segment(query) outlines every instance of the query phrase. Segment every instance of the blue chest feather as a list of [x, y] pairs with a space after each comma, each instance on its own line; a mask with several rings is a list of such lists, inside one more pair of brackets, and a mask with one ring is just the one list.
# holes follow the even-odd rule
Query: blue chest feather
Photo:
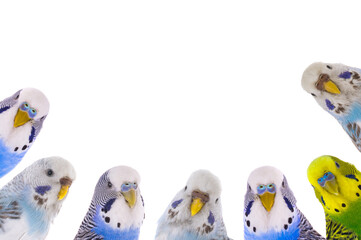
[[1, 165], [0, 172], [0, 177], [4, 176], [6, 174], [12, 170], [21, 160], [27, 151], [23, 151], [23, 152], [19, 154], [12, 151], [13, 150], [9, 150], [1, 138], [0, 141], [0, 167]]
[[212, 236], [201, 236], [197, 234], [188, 232], [184, 232], [176, 236], [172, 236], [172, 237], [168, 239], [175, 240], [210, 240], [215, 238]]
[[271, 240], [297, 240], [299, 236], [299, 228], [298, 228], [300, 220], [298, 216], [296, 216], [292, 224], [287, 226], [290, 226], [286, 229], [288, 230], [277, 231], [273, 230], [269, 230], [268, 232], [264, 233], [258, 233], [250, 232], [246, 225], [245, 224], [244, 230], [244, 234], [245, 240], [266, 240], [264, 239]]
[[46, 219], [46, 213], [44, 209], [35, 208], [34, 203], [30, 202], [33, 201], [32, 191], [28, 188], [23, 190], [23, 195], [26, 197], [22, 199], [18, 199], [18, 200], [23, 212], [23, 214], [25, 217], [29, 226], [29, 232], [30, 234], [38, 232], [38, 233], [43, 234], [47, 232], [50, 224]]
[[[106, 223], [102, 217], [101, 207], [97, 205], [96, 213], [94, 219], [93, 219], [95, 223], [96, 227], [93, 228], [92, 231], [93, 232], [100, 236], [101, 236], [106, 240], [138, 240], [140, 229], [138, 228], [123, 229], [110, 227], [112, 226], [107, 223]], [[110, 206], [112, 205], [111, 203]]]
[[350, 110], [348, 114], [343, 116], [335, 116], [340, 122], [343, 126], [348, 125], [346, 124], [356, 122], [360, 120], [361, 120], [361, 105], [358, 103], [353, 103], [355, 104], [351, 105]]

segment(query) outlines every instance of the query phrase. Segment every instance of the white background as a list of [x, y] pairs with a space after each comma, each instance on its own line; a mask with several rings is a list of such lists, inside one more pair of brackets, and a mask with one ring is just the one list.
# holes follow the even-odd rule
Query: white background
[[298, 201], [298, 206], [318, 231], [325, 236], [325, 225], [322, 207], [315, 197], [306, 175], [307, 167], [312, 160], [320, 155], [329, 154], [353, 163], [361, 170], [360, 154], [335, 119], [319, 107], [312, 97], [301, 88], [300, 81], [304, 69], [314, 61], [338, 62], [357, 67], [361, 67], [360, 40], [360, 3], [356, 1], [260, 1], [83, 1], [0, 1], [0, 100], [25, 87], [34, 87], [44, 91], [50, 102], [50, 112], [38, 138], [21, 163], [9, 174], [0, 180], [2, 186], [35, 160], [48, 156], [59, 155], [71, 161], [76, 169], [77, 177], [59, 214], [52, 225], [47, 239], [56, 240], [73, 239], [89, 206], [95, 185], [100, 175], [112, 166], [129, 165], [138, 170], [142, 177], [141, 189], [146, 203], [146, 219], [142, 228], [140, 240], [154, 239], [157, 221], [177, 191], [184, 187], [190, 174], [200, 168], [209, 169], [221, 179], [223, 187], [222, 199], [224, 219], [230, 237], [243, 240], [243, 201], [248, 175], [254, 168], [264, 165], [272, 165], [284, 172]]

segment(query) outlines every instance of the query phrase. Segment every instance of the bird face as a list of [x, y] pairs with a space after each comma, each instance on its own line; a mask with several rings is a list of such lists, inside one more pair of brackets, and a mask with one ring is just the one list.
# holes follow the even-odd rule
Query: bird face
[[201, 210], [207, 207], [206, 214], [208, 214], [207, 210], [213, 208], [212, 204], [217, 202], [220, 196], [221, 192], [221, 188], [219, 179], [214, 175], [210, 172], [206, 170], [198, 170], [192, 174], [188, 180], [187, 185], [185, 189], [186, 198], [190, 197], [190, 214], [192, 217], [203, 211]]
[[137, 183], [135, 182], [133, 183], [127, 182], [122, 184], [120, 193], [121, 193], [126, 201], [126, 202], [130, 208], [133, 208], [136, 203], [137, 195], [137, 191], [136, 193], [137, 187]]
[[43, 93], [36, 89], [30, 88], [26, 88], [20, 91], [19, 97], [17, 96], [19, 104], [18, 109], [14, 118], [14, 128], [20, 127], [30, 121], [39, 119], [47, 115], [49, 110], [49, 103], [46, 97]]
[[38, 206], [55, 204], [62, 201], [67, 195], [70, 187], [75, 179], [75, 171], [71, 164], [67, 161], [59, 157], [51, 157], [42, 159], [36, 162], [25, 170], [24, 171], [24, 181], [27, 185], [32, 187], [33, 193], [32, 199], [34, 199]]
[[275, 184], [271, 183], [272, 184], [264, 185], [262, 184], [257, 186], [257, 193], [262, 203], [262, 204], [269, 213], [273, 206], [276, 193], [276, 188]]
[[194, 191], [193, 191], [191, 195], [192, 199], [190, 208], [191, 210], [191, 216], [193, 216], [197, 214], [209, 200], [209, 194], [201, 192], [202, 191], [196, 190]]
[[321, 177], [317, 179], [318, 184], [327, 191], [332, 194], [337, 195], [339, 194], [339, 188], [334, 174], [333, 173], [328, 171]]
[[304, 72], [302, 78], [302, 87], [309, 93], [315, 97], [319, 97], [325, 95], [329, 96], [341, 94], [340, 85], [342, 85], [342, 78], [348, 70], [347, 66], [340, 64], [327, 64], [318, 62], [310, 65]]
[[[104, 187], [108, 193], [104, 194], [110, 198], [123, 198], [128, 207], [132, 209], [137, 203], [137, 200], [140, 194], [138, 185], [140, 181], [140, 177], [138, 173], [133, 169], [129, 167], [125, 166], [120, 166], [112, 168], [108, 171], [107, 178], [107, 186]], [[103, 191], [98, 192], [102, 195], [104, 195]]]
[[16, 116], [15, 114], [14, 123], [14, 128], [16, 128], [23, 125], [34, 118], [36, 116], [37, 112], [37, 110], [36, 109], [31, 107], [27, 102], [23, 102], [18, 109]]

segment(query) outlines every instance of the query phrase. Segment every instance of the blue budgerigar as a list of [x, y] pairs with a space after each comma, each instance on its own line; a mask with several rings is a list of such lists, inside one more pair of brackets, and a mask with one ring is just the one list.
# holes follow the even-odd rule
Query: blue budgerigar
[[266, 166], [255, 169], [249, 176], [247, 187], [247, 192], [245, 196], [244, 223], [244, 234], [245, 240], [262, 240], [266, 239], [271, 240], [317, 240], [324, 239], [321, 235], [314, 230], [311, 225], [301, 212], [296, 205], [296, 200], [282, 172], [273, 167]]
[[341, 64], [330, 64], [318, 62], [310, 65], [304, 72], [302, 78], [302, 86], [306, 91], [312, 95], [321, 107], [335, 117], [348, 134], [359, 151], [361, 151], [361, 73], [361, 69], [351, 67]]
[[41, 129], [49, 110], [49, 103], [45, 95], [39, 90], [32, 88], [25, 88], [20, 90], [10, 97], [7, 98], [0, 102], [0, 178], [9, 172], [21, 161], [23, 157], [35, 140]]
[[19, 174], [11, 181], [0, 190], [0, 240], [44, 240], [49, 230], [50, 225], [58, 213], [68, 193], [69, 188], [75, 178], [75, 170], [69, 162], [59, 157], [52, 157], [39, 160], [35, 162]]
[[158, 226], [155, 240], [229, 240], [223, 220], [222, 216], [221, 201], [221, 185], [219, 179], [209, 171], [205, 170], [198, 170], [191, 175], [185, 187], [177, 193], [158, 222]]
[[139, 236], [141, 226], [144, 219], [144, 203], [141, 195], [139, 186], [140, 182], [140, 177], [137, 171], [132, 168], [125, 166], [118, 166], [106, 171], [100, 178], [96, 186], [92, 200], [88, 211], [74, 240], [137, 240]]

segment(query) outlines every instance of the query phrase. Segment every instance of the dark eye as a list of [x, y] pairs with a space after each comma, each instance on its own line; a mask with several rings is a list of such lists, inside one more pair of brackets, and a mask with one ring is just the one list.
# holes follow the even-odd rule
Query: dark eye
[[215, 201], [215, 203], [217, 203], [219, 199], [217, 198]]
[[19, 97], [19, 96], [18, 94], [15, 98], [16, 101]]
[[187, 186], [185, 186], [184, 191], [188, 190], [187, 189]]
[[110, 189], [112, 187], [112, 183], [111, 182], [107, 182], [109, 183], [107, 184]]
[[340, 166], [336, 161], [335, 163], [337, 168], [340, 168]]
[[327, 68], [332, 70], [332, 67], [330, 65], [326, 65]]
[[51, 175], [52, 177], [54, 173], [52, 169], [48, 169], [46, 173], [48, 177], [49, 176], [50, 177]]
[[282, 185], [282, 187], [285, 187], [285, 184], [283, 180]]
[[310, 94], [315, 97], [317, 96], [313, 93]]

